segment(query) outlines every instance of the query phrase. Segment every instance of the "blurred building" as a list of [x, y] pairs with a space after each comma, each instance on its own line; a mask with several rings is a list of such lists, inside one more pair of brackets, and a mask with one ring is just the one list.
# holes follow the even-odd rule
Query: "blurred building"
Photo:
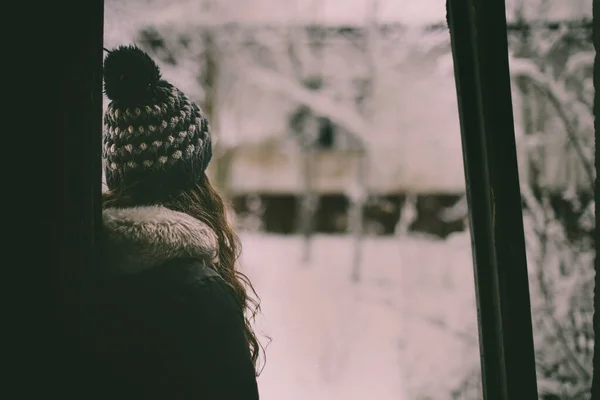
[[[439, 216], [441, 211], [455, 203], [465, 191], [457, 104], [448, 31], [443, 25], [410, 27], [397, 23], [374, 23], [361, 26], [348, 24], [291, 24], [227, 22], [201, 25], [189, 17], [180, 21], [168, 18], [140, 29], [135, 41], [159, 60], [165, 76], [193, 97], [210, 115], [216, 140], [215, 161], [210, 172], [220, 188], [228, 194], [240, 214], [259, 214], [267, 231], [289, 234], [298, 230], [303, 200], [309, 194], [317, 198], [317, 230], [323, 232], [342, 232], [348, 230], [347, 215], [351, 200], [358, 190], [365, 199], [365, 217], [368, 229], [374, 232], [390, 234], [394, 232], [406, 196], [416, 196], [416, 215], [411, 228], [443, 236], [464, 227], [463, 220], [446, 222]], [[545, 141], [545, 154], [544, 167], [532, 176], [528, 147], [519, 146], [522, 179], [542, 182], [553, 190], [563, 190], [577, 180], [577, 188], [586, 187], [583, 172], [565, 146], [566, 133], [557, 134], [552, 126], [553, 113], [539, 97], [545, 94], [531, 90], [524, 98], [522, 87], [514, 85], [513, 96], [517, 140], [523, 141], [545, 129], [553, 130], [554, 139]], [[562, 35], [566, 44], [553, 46], [553, 72], [558, 75], [574, 52], [586, 50], [588, 30], [575, 29], [573, 35]], [[509, 44], [515, 56], [528, 57], [524, 29], [515, 24], [509, 34]], [[549, 37], [562, 28], [544, 27]]]

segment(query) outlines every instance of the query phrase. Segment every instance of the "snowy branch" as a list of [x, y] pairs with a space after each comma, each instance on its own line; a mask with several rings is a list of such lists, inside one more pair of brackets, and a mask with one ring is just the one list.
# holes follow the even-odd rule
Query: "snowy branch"
[[296, 82], [274, 71], [262, 69], [257, 67], [248, 67], [244, 69], [244, 76], [252, 82], [274, 92], [278, 92], [290, 98], [311, 108], [315, 113], [328, 118], [337, 124], [364, 140], [370, 129], [370, 124], [354, 110], [343, 106], [337, 103], [333, 100], [316, 92], [310, 90], [304, 87], [298, 82]]
[[568, 61], [566, 65], [565, 71], [563, 73], [564, 76], [573, 75], [579, 70], [584, 68], [593, 67], [595, 54], [591, 51], [587, 52], [582, 52], [572, 56]]
[[[564, 355], [573, 367], [576, 372], [585, 383], [592, 378], [581, 361], [568, 344], [567, 334], [561, 322], [557, 317], [555, 308], [552, 303], [552, 296], [551, 291], [546, 282], [547, 266], [548, 249], [553, 231], [549, 226], [556, 218], [552, 210], [546, 203], [544, 208], [541, 204], [537, 203], [538, 206], [536, 211], [545, 214], [543, 215], [545, 228], [539, 233], [541, 245], [540, 254], [540, 259], [538, 260], [537, 275], [536, 279], [544, 301], [544, 310], [547, 317], [544, 319], [547, 329], [554, 333], [555, 337], [560, 341]], [[575, 283], [578, 277], [576, 273], [571, 279], [571, 283]], [[575, 289], [575, 285], [571, 284], [570, 293]], [[558, 252], [560, 257], [562, 252]], [[570, 294], [567, 298], [571, 298]]]
[[[586, 69], [593, 69], [595, 54], [591, 51], [577, 53], [570, 57], [561, 76], [561, 81], [577, 75], [577, 74], [582, 72], [585, 74]], [[593, 92], [592, 73], [590, 72], [584, 79], [582, 83], [583, 86], [583, 90], [578, 90], [576, 96], [579, 101], [587, 106], [589, 114], [593, 115], [593, 96], [586, 96], [586, 84], [589, 85], [590, 92]]]
[[428, 323], [433, 326], [446, 331], [451, 334], [455, 337], [466, 343], [474, 346], [478, 345], [479, 341], [478, 337], [471, 334], [471, 333], [457, 329], [452, 327], [445, 321], [439, 318], [436, 318], [424, 315], [425, 316], [415, 316], [420, 320]]
[[229, 22], [234, 22], [240, 19], [240, 14], [237, 10], [237, 2], [222, 1], [216, 2], [211, 6], [196, 0], [179, 0], [179, 1], [160, 3], [155, 5], [144, 7], [137, 11], [136, 20], [145, 23], [150, 20], [154, 26], [176, 25], [180, 27], [186, 26], [191, 27], [219, 27]]
[[[579, 139], [577, 132], [581, 130], [593, 132], [593, 119], [587, 109], [580, 110], [580, 112], [569, 112], [565, 110], [564, 104], [569, 104], [572, 108], [582, 104], [577, 98], [568, 91], [564, 85], [557, 81], [547, 74], [543, 73], [535, 63], [529, 60], [512, 58], [510, 64], [511, 74], [514, 78], [521, 77], [530, 80], [539, 90], [545, 94], [554, 107], [560, 119], [563, 121], [568, 138], [570, 142], [580, 158], [589, 180], [593, 189], [595, 185], [593, 166], [588, 157], [586, 157]], [[572, 115], [578, 115], [574, 118]]]
[[[575, 107], [579, 102], [574, 94], [571, 94], [565, 86], [542, 71], [532, 60], [512, 58], [510, 61], [510, 67], [511, 75], [515, 78], [521, 77], [529, 80], [541, 91], [545, 93], [556, 108], [558, 113], [565, 114], [560, 116], [564, 121], [568, 129], [575, 131], [575, 127], [579, 124], [565, 112], [562, 104], [568, 104]], [[593, 118], [585, 109], [576, 114], [583, 120], [583, 128], [590, 129], [593, 127]]]

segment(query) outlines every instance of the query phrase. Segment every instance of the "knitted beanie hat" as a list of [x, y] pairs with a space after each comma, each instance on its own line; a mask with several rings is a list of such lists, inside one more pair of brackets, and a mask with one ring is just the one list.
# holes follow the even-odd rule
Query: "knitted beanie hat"
[[144, 52], [135, 46], [121, 46], [108, 53], [104, 61], [104, 91], [110, 102], [104, 114], [103, 158], [108, 189], [133, 186], [140, 190], [177, 192], [191, 187], [202, 177], [212, 156], [212, 146], [208, 122], [200, 108], [178, 89], [162, 78], [157, 64]]

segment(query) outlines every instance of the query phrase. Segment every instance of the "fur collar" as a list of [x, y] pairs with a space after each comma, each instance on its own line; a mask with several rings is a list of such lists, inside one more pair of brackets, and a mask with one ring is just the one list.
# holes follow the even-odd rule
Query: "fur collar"
[[110, 208], [103, 211], [103, 219], [105, 242], [105, 257], [107, 272], [111, 275], [118, 275], [136, 273], [153, 268], [171, 259], [189, 257], [205, 260], [212, 264], [216, 262], [218, 245], [216, 235], [207, 225], [184, 213], [178, 212], [159, 206], [146, 206], [116, 209]]

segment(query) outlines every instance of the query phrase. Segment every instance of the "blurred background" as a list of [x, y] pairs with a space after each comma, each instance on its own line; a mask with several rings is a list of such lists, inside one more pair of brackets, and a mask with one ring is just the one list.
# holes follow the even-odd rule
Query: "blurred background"
[[[444, 0], [105, 0], [105, 48], [135, 43], [156, 59], [165, 77], [198, 103], [210, 118], [215, 146], [209, 175], [231, 203], [243, 245], [241, 267], [252, 279], [263, 304], [256, 323], [268, 356], [259, 380], [261, 399], [338, 399], [419, 400], [482, 399], [481, 391], [475, 295], [456, 93]], [[592, 0], [506, 0], [514, 114], [527, 245], [540, 399], [589, 399], [592, 373], [593, 331], [594, 188]]]

